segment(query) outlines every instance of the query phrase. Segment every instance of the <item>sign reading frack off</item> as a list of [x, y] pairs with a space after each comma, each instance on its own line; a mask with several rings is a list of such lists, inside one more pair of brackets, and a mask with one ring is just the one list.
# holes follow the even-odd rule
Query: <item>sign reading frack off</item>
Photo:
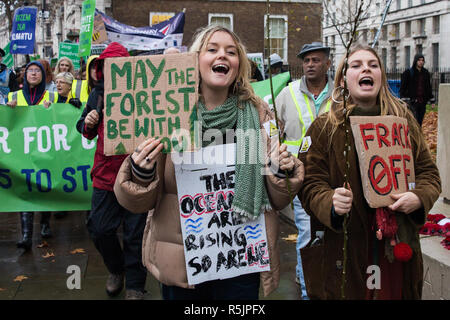
[[350, 121], [352, 130], [355, 140], [355, 144], [358, 155], [364, 195], [370, 207], [375, 208], [391, 205], [394, 202], [389, 195], [402, 193], [415, 188], [414, 160], [412, 154], [411, 142], [409, 132], [409, 126], [407, 120], [404, 118], [393, 116], [351, 116]]
[[110, 58], [106, 59], [104, 68], [105, 76], [104, 114], [105, 120], [104, 135], [105, 155], [127, 154], [132, 153], [141, 142], [151, 137], [160, 138], [164, 146], [163, 152], [178, 151], [192, 149], [189, 145], [190, 132], [195, 116], [193, 111], [198, 98], [198, 60], [196, 52], [177, 54]]

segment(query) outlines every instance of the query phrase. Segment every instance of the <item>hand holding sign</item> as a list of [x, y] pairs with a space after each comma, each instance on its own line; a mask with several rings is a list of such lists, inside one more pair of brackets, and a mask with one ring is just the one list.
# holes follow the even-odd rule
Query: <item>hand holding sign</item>
[[390, 210], [395, 211], [402, 212], [406, 214], [409, 214], [417, 210], [423, 206], [421, 201], [417, 195], [415, 193], [411, 192], [404, 192], [406, 193], [396, 194], [391, 194], [391, 198], [395, 201], [395, 203], [389, 206], [388, 206]]
[[162, 144], [160, 139], [150, 138], [141, 143], [135, 150], [132, 155], [132, 158], [136, 165], [143, 169], [147, 170], [151, 170], [154, 166], [155, 160], [161, 153], [163, 149], [164, 145]]
[[91, 110], [93, 111], [89, 112], [85, 119], [85, 123], [88, 128], [91, 129], [99, 122], [99, 115], [97, 111], [95, 110]]
[[17, 105], [17, 100], [10, 100], [12, 101], [8, 101], [6, 104], [7, 106], [11, 108], [15, 108]]

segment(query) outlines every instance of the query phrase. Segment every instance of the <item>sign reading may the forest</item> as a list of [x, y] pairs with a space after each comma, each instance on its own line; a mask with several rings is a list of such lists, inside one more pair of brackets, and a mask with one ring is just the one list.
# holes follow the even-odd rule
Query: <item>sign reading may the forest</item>
[[266, 271], [270, 271], [270, 264], [264, 214], [254, 221], [245, 222], [231, 208], [234, 194], [235, 174], [235, 143], [203, 148], [196, 152], [189, 152], [172, 154], [175, 167], [180, 214], [180, 218], [183, 240], [188, 283], [192, 285], [211, 280], [231, 278], [244, 274]]
[[415, 188], [414, 160], [412, 154], [411, 142], [409, 132], [409, 126], [407, 120], [404, 118], [393, 116], [351, 116], [350, 121], [352, 130], [355, 140], [355, 144], [359, 159], [364, 195], [370, 207], [375, 208], [391, 205], [394, 202], [389, 195], [402, 193]]
[[129, 154], [143, 141], [151, 137], [160, 138], [164, 146], [164, 153], [173, 150], [187, 150], [192, 148], [190, 144], [189, 132], [191, 125], [194, 106], [198, 98], [198, 59], [196, 53], [177, 54], [110, 58], [106, 59], [104, 68], [105, 76], [105, 106], [104, 149], [106, 155]]

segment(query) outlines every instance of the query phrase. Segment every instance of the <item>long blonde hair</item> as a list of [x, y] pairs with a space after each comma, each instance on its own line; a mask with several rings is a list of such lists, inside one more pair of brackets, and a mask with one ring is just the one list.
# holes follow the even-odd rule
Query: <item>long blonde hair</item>
[[63, 71], [60, 71], [60, 65], [62, 61], [66, 61], [69, 65], [69, 69], [68, 72], [72, 73], [72, 76], [75, 72], [75, 69], [73, 63], [71, 59], [67, 57], [63, 57], [58, 60], [55, 70], [55, 75], [57, 75]]
[[[411, 128], [411, 137], [417, 144], [422, 140], [416, 141], [415, 137], [417, 133], [420, 133], [420, 129], [414, 117], [404, 102], [393, 95], [390, 90], [388, 85], [386, 73], [384, 67], [378, 54], [372, 47], [358, 44], [351, 48], [350, 51], [349, 57], [355, 53], [362, 50], [372, 53], [376, 58], [381, 71], [381, 87], [377, 97], [377, 102], [380, 106], [380, 116], [391, 115], [406, 118]], [[342, 90], [334, 89], [339, 92], [339, 95], [335, 97], [338, 102], [333, 101], [327, 117], [327, 124], [329, 121], [332, 125], [331, 137], [333, 135], [339, 125], [343, 123], [344, 119], [344, 107], [342, 94]], [[341, 84], [344, 76], [344, 71], [345, 57], [341, 60], [337, 69], [334, 84], [335, 88], [342, 88]], [[347, 100], [347, 111], [346, 116], [350, 115], [356, 106], [350, 94]]]
[[236, 94], [240, 101], [251, 101], [255, 107], [260, 104], [262, 100], [256, 95], [250, 83], [250, 77], [251, 67], [247, 57], [247, 53], [245, 47], [239, 37], [232, 31], [224, 27], [215, 25], [209, 25], [209, 26], [199, 29], [194, 36], [189, 51], [199, 53], [206, 49], [209, 40], [215, 32], [219, 32], [219, 31], [228, 33], [232, 38], [236, 45], [239, 61], [239, 68], [237, 76], [233, 84], [231, 85], [229, 94]]

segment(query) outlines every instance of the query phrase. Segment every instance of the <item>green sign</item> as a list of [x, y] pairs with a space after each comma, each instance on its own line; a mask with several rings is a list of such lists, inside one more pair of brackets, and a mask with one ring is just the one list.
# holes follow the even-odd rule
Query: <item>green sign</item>
[[80, 62], [78, 54], [79, 50], [79, 45], [76, 43], [71, 43], [61, 42], [59, 45], [59, 54], [58, 59], [59, 59], [63, 57], [68, 57], [72, 62], [73, 63], [76, 70], [80, 69]]
[[30, 61], [34, 61], [40, 59], [40, 55], [39, 54], [35, 56], [30, 56]]
[[5, 56], [3, 58], [2, 63], [6, 65], [8, 68], [12, 68], [14, 65], [14, 60], [13, 56], [10, 52], [10, 43], [8, 43], [6, 47], [3, 48], [4, 52], [5, 52]]
[[85, 0], [82, 4], [82, 12], [80, 32], [79, 44], [79, 48], [78, 57], [85, 57], [90, 56], [90, 53], [92, 37], [94, 19], [96, 2], [95, 0]]
[[23, 107], [18, 106], [14, 109], [4, 106], [0, 106], [0, 196], [3, 212], [36, 211], [58, 211], [89, 210], [92, 191], [92, 185], [90, 176], [96, 145], [95, 141], [87, 141], [76, 129], [76, 123], [81, 115], [82, 109], [77, 109], [69, 104], [52, 104], [50, 108], [46, 110], [43, 106]]
[[[272, 110], [272, 103], [273, 105], [270, 86], [270, 81], [268, 78], [267, 80], [256, 82], [251, 83], [252, 86], [256, 94], [257, 95], [262, 98], [265, 102], [269, 104], [269, 105]], [[272, 84], [275, 98], [279, 94], [281, 90], [285, 87], [288, 82], [290, 78], [290, 72], [285, 72], [272, 77]]]

